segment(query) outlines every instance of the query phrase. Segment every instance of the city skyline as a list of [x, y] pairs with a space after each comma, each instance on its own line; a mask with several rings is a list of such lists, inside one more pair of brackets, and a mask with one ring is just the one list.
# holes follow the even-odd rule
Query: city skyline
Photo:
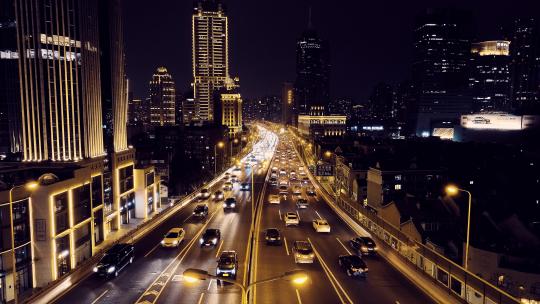
[[[294, 62], [296, 42], [308, 23], [308, 7], [312, 6], [313, 26], [322, 38], [329, 41], [331, 51], [331, 94], [333, 98], [350, 97], [357, 101], [367, 101], [373, 86], [380, 81], [396, 84], [411, 77], [413, 26], [415, 17], [434, 4], [427, 1], [408, 3], [377, 3], [365, 8], [356, 3], [350, 3], [352, 9], [342, 12], [346, 18], [336, 18], [341, 12], [336, 8], [318, 1], [301, 1], [287, 4], [287, 10], [279, 10], [280, 3], [245, 3], [233, 0], [226, 3], [232, 9], [227, 13], [231, 17], [230, 30], [235, 33], [230, 39], [232, 74], [241, 77], [243, 95], [249, 98], [266, 95], [279, 94], [282, 82], [295, 80]], [[151, 8], [147, 8], [139, 1], [125, 7], [126, 31], [126, 54], [128, 61], [127, 69], [135, 95], [142, 98], [147, 90], [145, 80], [158, 65], [165, 65], [177, 81], [179, 92], [187, 91], [193, 78], [186, 71], [191, 70], [191, 35], [189, 19], [192, 12], [191, 1], [175, 3], [156, 2]], [[475, 38], [479, 41], [503, 39], [499, 26], [506, 21], [510, 25], [514, 18], [527, 16], [539, 6], [531, 1], [518, 1], [520, 5], [504, 3], [493, 6], [487, 1], [437, 3], [438, 7], [453, 6], [471, 10], [478, 29]], [[175, 39], [162, 40], [140, 49], [136, 46], [158, 33], [164, 34]], [[138, 22], [142, 19], [158, 18], [165, 21], [148, 28]], [[352, 11], [358, 11], [359, 20], [352, 18]], [[278, 22], [274, 16], [280, 16], [287, 22]], [[351, 78], [350, 70], [361, 71]], [[159, 53], [159, 63], [153, 61]], [[264, 35], [253, 35], [255, 30]], [[161, 18], [170, 14], [171, 18]], [[266, 71], [261, 74], [254, 71]]]

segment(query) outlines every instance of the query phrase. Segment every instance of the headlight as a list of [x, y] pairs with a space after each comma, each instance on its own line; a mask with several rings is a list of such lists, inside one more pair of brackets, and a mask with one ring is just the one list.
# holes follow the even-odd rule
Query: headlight
[[367, 251], [369, 249], [365, 246], [361, 246], [361, 250], [363, 251]]
[[312, 258], [314, 257], [314, 254], [312, 253], [308, 255]]
[[236, 273], [236, 269], [232, 269], [231, 273], [234, 275]]
[[221, 272], [219, 268], [216, 270], [216, 274], [218, 274], [218, 276]]
[[107, 269], [107, 273], [111, 273], [115, 271], [115, 266], [111, 266]]
[[201, 238], [199, 241], [200, 244], [203, 244], [204, 240]]
[[176, 241], [175, 239], [173, 242], [173, 245], [177, 245], [178, 243], [177, 239]]
[[225, 203], [224, 202], [223, 207], [227, 207], [227, 204]]
[[162, 240], [161, 243], [163, 246], [165, 244], [165, 240]]
[[232, 207], [230, 208], [234, 208], [236, 204], [234, 203], [233, 202], [230, 206]]
[[93, 270], [94, 272], [98, 272], [98, 268], [96, 267], [94, 267]]
[[217, 244], [217, 238], [213, 238], [215, 239], [212, 239], [212, 243], [215, 244]]

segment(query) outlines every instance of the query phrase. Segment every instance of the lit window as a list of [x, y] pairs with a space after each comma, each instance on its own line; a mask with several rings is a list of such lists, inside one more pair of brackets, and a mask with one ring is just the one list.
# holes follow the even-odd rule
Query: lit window
[[401, 190], [401, 184], [395, 184], [394, 188], [396, 189], [394, 190]]

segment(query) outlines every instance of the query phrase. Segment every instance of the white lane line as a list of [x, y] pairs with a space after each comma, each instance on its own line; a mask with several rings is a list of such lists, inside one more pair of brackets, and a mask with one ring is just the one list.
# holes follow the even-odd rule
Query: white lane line
[[207, 289], [207, 291], [209, 291], [211, 287], [212, 283], [214, 279], [210, 279]]
[[278, 209], [280, 222], [282, 219], [281, 210], [279, 209]]
[[101, 294], [92, 302], [90, 303], [93, 304], [94, 304], [98, 302], [109, 290], [108, 288], [107, 290], [106, 290]]
[[184, 222], [188, 221], [188, 219], [190, 219], [192, 215], [191, 213], [186, 219], [184, 219], [183, 223], [186, 223]]
[[159, 243], [155, 245], [148, 253], [144, 255], [144, 259], [145, 258], [148, 256], [154, 251], [158, 248], [158, 245], [159, 247], [161, 243]]
[[353, 255], [352, 254], [350, 251], [337, 236], [336, 239], [340, 244], [346, 251], [349, 255]]
[[286, 237], [284, 237], [284, 241], [286, 252], [289, 257], [290, 254], [288, 248], [287, 241]]
[[233, 217], [235, 216], [231, 216], [229, 220], [229, 224], [230, 226], [233, 222], [235, 218]]
[[299, 290], [297, 289], [295, 289], [297, 298], [299, 304], [302, 304], [301, 298], [299, 292]]
[[217, 251], [216, 252], [216, 259], [219, 255], [224, 241], [222, 239], [221, 241]]
[[204, 297], [204, 293], [201, 293], [199, 300], [198, 299], [198, 304], [201, 304]]
[[323, 219], [317, 211], [315, 209], [315, 212], [319, 218], [319, 219]]

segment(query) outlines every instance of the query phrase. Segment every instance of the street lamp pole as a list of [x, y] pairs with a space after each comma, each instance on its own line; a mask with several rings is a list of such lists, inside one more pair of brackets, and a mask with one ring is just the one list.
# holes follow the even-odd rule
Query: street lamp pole
[[470, 191], [463, 189], [457, 187], [453, 185], [450, 185], [446, 187], [446, 192], [450, 195], [455, 195], [459, 192], [465, 192], [468, 196], [468, 203], [467, 222], [466, 243], [464, 262], [464, 267], [467, 271], [468, 269], [468, 256], [469, 252], [470, 236], [470, 225], [471, 219], [472, 199], [472, 195]]

